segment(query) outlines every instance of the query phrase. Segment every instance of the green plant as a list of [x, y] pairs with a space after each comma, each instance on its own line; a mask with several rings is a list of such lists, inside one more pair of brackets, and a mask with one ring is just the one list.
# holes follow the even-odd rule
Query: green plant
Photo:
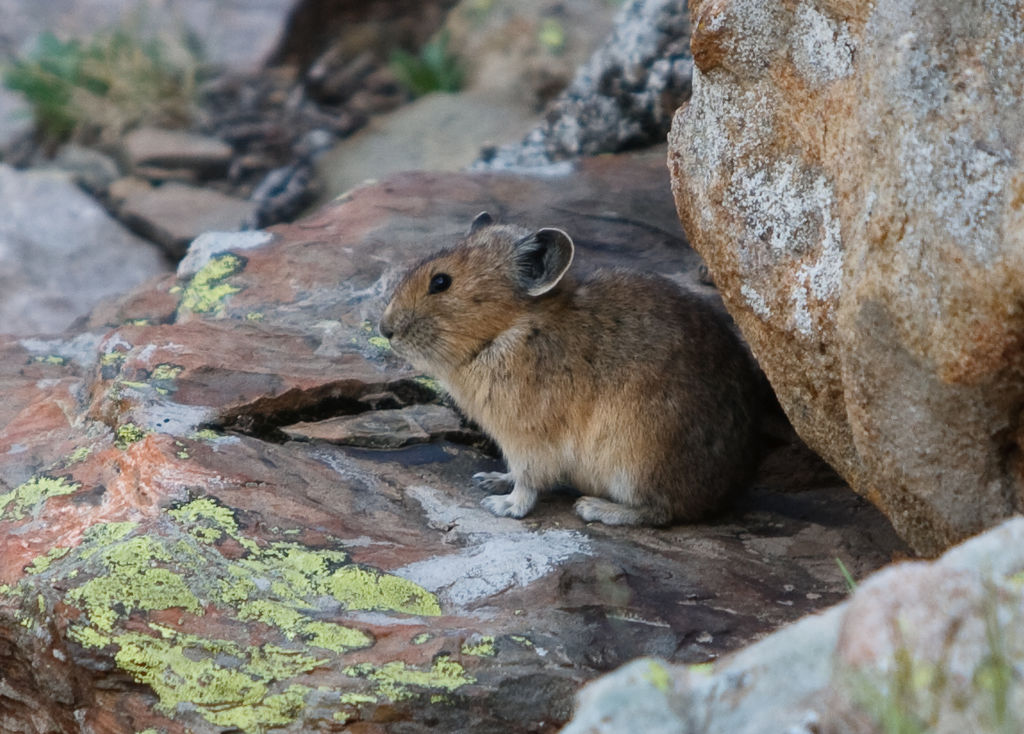
[[841, 574], [846, 584], [848, 592], [852, 594], [857, 590], [857, 584], [854, 578], [846, 566], [840, 558], [836, 557], [835, 560]]
[[390, 66], [398, 81], [414, 95], [419, 96], [438, 91], [447, 92], [455, 92], [461, 89], [464, 79], [464, 72], [460, 61], [449, 49], [449, 34], [446, 28], [440, 32], [420, 50], [417, 56], [400, 49], [393, 50]]
[[167, 125], [184, 125], [190, 117], [195, 84], [196, 59], [191, 55], [183, 65], [169, 62], [161, 42], [140, 40], [126, 28], [119, 28], [84, 42], [77, 40], [62, 41], [51, 33], [41, 34], [32, 52], [14, 61], [5, 71], [3, 80], [6, 87], [24, 94], [32, 106], [38, 134], [50, 143], [74, 137], [87, 141], [115, 139], [129, 127], [143, 122]]
[[[892, 655], [888, 665], [879, 670], [846, 670], [843, 681], [856, 709], [867, 716], [873, 730], [882, 734], [927, 734], [939, 730], [948, 731], [949, 722], [959, 715], [972, 734], [1020, 734], [1020, 712], [1014, 709], [1012, 702], [1020, 681], [1011, 650], [1020, 650], [1019, 641], [1013, 642], [1018, 628], [1017, 596], [1004, 594], [995, 582], [988, 580], [977, 610], [985, 631], [977, 661], [968, 678], [959, 677], [951, 670], [957, 657], [961, 664], [973, 654], [957, 645], [965, 620], [959, 619], [951, 621], [937, 657], [928, 660], [917, 658], [906, 640], [906, 631], [898, 620], [891, 620]], [[1008, 613], [1009, 620], [1000, 620], [1000, 609]]]

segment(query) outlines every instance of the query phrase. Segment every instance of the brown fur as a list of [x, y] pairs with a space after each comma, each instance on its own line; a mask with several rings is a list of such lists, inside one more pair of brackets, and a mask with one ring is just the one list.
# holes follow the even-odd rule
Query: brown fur
[[[572, 243], [564, 232], [493, 225], [484, 217], [461, 244], [418, 265], [400, 282], [381, 320], [381, 332], [390, 337], [394, 351], [442, 382], [460, 408], [494, 438], [508, 462], [509, 474], [478, 474], [473, 478], [486, 489], [509, 492], [486, 497], [483, 504], [495, 514], [522, 517], [534, 506], [537, 492], [561, 483], [571, 484], [584, 494], [575, 507], [583, 518], [614, 524], [658, 524], [698, 519], [719, 506], [730, 490], [745, 479], [754, 463], [753, 435], [755, 380], [750, 361], [724, 317], [697, 296], [686, 293], [664, 278], [619, 270], [601, 271], [581, 282], [564, 273], [572, 257]], [[450, 275], [450, 287], [430, 294], [430, 281], [442, 273]]]

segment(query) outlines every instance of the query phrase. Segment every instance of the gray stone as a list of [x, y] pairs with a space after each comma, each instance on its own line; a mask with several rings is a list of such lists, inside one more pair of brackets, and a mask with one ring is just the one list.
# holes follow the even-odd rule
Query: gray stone
[[31, 106], [22, 94], [13, 92], [0, 85], [0, 160], [4, 159], [8, 151], [11, 147], [31, 134], [34, 125]]
[[177, 183], [168, 183], [162, 186], [145, 189], [137, 188], [127, 193], [119, 208], [119, 214], [132, 228], [161, 245], [174, 257], [181, 257], [192, 240], [204, 232], [212, 230], [238, 230], [255, 213], [256, 204], [225, 195], [211, 189], [196, 188]]
[[51, 333], [64, 330], [77, 318], [85, 315], [102, 298], [123, 292], [156, 275], [168, 272], [170, 267], [157, 248], [127, 231], [75, 185], [66, 174], [33, 171], [21, 172], [0, 164], [0, 197], [4, 212], [0, 222], [0, 332], [11, 334]]
[[451, 409], [438, 405], [425, 404], [390, 410], [377, 410], [351, 416], [339, 417], [317, 422], [305, 422], [283, 427], [282, 432], [294, 439], [317, 440], [344, 445], [361, 446], [371, 448], [399, 448], [439, 440], [482, 441], [482, 437], [476, 432], [464, 427], [461, 420]]
[[40, 167], [54, 169], [68, 173], [79, 186], [93, 194], [105, 193], [111, 184], [120, 177], [120, 170], [115, 160], [109, 156], [94, 149], [73, 143], [69, 143], [60, 147], [55, 156]]

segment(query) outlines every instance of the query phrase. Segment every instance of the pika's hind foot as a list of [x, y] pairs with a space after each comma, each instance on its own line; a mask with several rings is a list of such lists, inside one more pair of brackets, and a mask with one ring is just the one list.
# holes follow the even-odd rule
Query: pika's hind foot
[[671, 519], [670, 513], [660, 507], [637, 507], [629, 506], [596, 497], [585, 496], [575, 501], [574, 508], [578, 515], [586, 522], [600, 522], [610, 525], [664, 525], [669, 523]]
[[493, 494], [507, 494], [513, 490], [514, 482], [511, 473], [493, 472], [478, 472], [472, 476], [472, 480], [475, 486]]
[[536, 490], [526, 488], [521, 485], [516, 485], [512, 492], [504, 495], [498, 494], [488, 496], [483, 499], [481, 504], [494, 515], [501, 517], [521, 518], [528, 514], [535, 504], [537, 497]]

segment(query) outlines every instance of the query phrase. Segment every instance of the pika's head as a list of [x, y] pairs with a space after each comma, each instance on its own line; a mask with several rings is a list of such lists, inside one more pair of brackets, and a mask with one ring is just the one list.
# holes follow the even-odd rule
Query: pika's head
[[532, 232], [519, 227], [498, 224], [484, 211], [475, 218], [466, 237], [455, 246], [429, 257], [411, 270], [398, 284], [380, 320], [380, 331], [391, 343], [393, 350], [416, 367], [432, 375], [442, 377], [470, 363], [518, 318], [531, 309], [543, 306], [544, 299], [552, 294], [572, 262], [574, 247], [571, 238], [560, 229], [546, 228]]

